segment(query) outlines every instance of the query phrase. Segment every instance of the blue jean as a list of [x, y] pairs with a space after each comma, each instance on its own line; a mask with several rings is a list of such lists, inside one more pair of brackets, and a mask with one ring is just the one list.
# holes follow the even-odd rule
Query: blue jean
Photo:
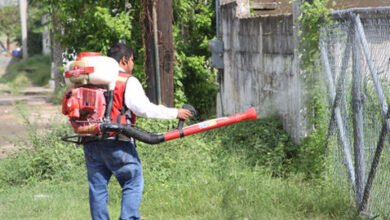
[[120, 219], [140, 219], [139, 207], [141, 202], [144, 182], [141, 163], [134, 143], [121, 141], [109, 140], [102, 140], [88, 143], [84, 145], [84, 150], [89, 186], [89, 199], [91, 216], [93, 220], [109, 220], [109, 215], [107, 206], [108, 198], [107, 186], [111, 176], [114, 175], [122, 188], [122, 198]]

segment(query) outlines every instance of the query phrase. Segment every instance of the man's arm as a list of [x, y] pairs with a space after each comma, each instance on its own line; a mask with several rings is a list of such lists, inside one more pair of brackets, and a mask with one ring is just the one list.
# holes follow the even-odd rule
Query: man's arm
[[138, 116], [149, 118], [169, 119], [173, 119], [177, 118], [182, 119], [187, 119], [191, 114], [190, 110], [184, 109], [169, 108], [162, 105], [158, 105], [151, 103], [149, 99], [146, 95], [144, 91], [140, 82], [134, 77], [130, 77], [127, 82], [126, 86], [125, 95], [125, 104], [132, 112]]

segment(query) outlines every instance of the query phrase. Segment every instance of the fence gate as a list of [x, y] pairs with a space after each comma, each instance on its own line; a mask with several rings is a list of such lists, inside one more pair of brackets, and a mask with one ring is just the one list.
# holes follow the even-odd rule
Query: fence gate
[[330, 117], [326, 148], [335, 180], [345, 184], [353, 193], [358, 209], [361, 214], [382, 219], [390, 219], [390, 140], [389, 136], [390, 126], [390, 109], [388, 105], [390, 97], [390, 7], [378, 9], [360, 9], [337, 11], [332, 14], [335, 21], [321, 30], [320, 44], [322, 72], [326, 79], [330, 103], [329, 113]]

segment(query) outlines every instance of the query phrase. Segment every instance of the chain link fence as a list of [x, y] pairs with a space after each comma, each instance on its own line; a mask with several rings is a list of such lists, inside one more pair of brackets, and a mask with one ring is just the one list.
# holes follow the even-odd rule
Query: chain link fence
[[323, 75], [327, 82], [329, 102], [329, 124], [327, 144], [328, 159], [334, 179], [339, 183], [350, 189], [360, 213], [381, 219], [390, 219], [390, 141], [388, 133], [390, 129], [388, 104], [390, 97], [390, 7], [379, 9], [361, 9], [337, 11], [332, 14], [334, 21], [321, 30], [320, 47], [322, 64], [321, 68]]

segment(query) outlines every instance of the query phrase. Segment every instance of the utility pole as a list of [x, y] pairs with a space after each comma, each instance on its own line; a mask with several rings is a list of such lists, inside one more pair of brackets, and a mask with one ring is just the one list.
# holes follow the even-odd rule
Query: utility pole
[[22, 43], [23, 60], [28, 58], [28, 53], [27, 34], [27, 0], [19, 0], [20, 16], [21, 25]]
[[174, 52], [172, 28], [173, 18], [172, 0], [142, 0], [144, 32], [145, 52], [145, 71], [147, 75], [147, 87], [146, 91], [149, 98], [152, 102], [159, 104], [163, 104], [167, 106], [173, 106], [174, 98], [173, 92], [174, 88], [173, 73]]

